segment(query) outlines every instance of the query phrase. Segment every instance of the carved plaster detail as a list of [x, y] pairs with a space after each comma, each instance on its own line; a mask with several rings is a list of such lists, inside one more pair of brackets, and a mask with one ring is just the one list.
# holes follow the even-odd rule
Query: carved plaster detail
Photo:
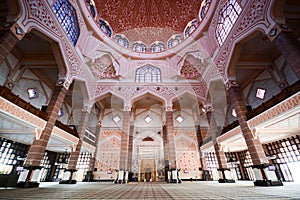
[[236, 21], [240, 23], [235, 24], [232, 36], [226, 39], [224, 44], [222, 48], [220, 50], [215, 62], [217, 70], [224, 79], [226, 75], [226, 71], [229, 60], [231, 58], [230, 54], [233, 49], [234, 42], [238, 35], [249, 30], [253, 27], [254, 27], [264, 19], [264, 12], [266, 11], [267, 1], [268, 0], [257, 0], [249, 2], [252, 4], [248, 7], [247, 11], [248, 10], [247, 14], [239, 16], [243, 17], [241, 21]]

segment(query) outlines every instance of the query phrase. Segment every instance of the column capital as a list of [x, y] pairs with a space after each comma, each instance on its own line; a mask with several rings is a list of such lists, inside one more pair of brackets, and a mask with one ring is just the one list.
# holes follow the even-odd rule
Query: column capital
[[227, 81], [226, 79], [225, 86], [225, 87], [227, 91], [232, 88], [235, 87], [235, 88], [239, 87], [239, 86], [236, 80], [228, 79]]
[[86, 112], [90, 113], [92, 108], [93, 108], [94, 102], [92, 101], [87, 101], [83, 103], [82, 111], [85, 112]]
[[165, 109], [165, 111], [172, 111], [173, 105], [173, 103], [171, 102], [166, 102], [164, 107]]
[[64, 87], [67, 91], [69, 88], [70, 84], [69, 80], [68, 80], [65, 78], [59, 78], [56, 83], [56, 86], [59, 87]]
[[128, 105], [124, 105], [124, 110], [122, 111], [127, 111], [131, 112], [132, 108], [132, 105], [126, 104]]
[[90, 113], [92, 108], [90, 105], [84, 105], [82, 108], [82, 112]]
[[285, 32], [291, 32], [292, 30], [288, 28], [288, 26], [284, 23], [280, 24], [275, 24], [270, 30], [267, 34], [268, 37], [271, 42], [277, 38], [280, 33], [284, 31]]
[[16, 37], [19, 41], [22, 40], [25, 35], [25, 31], [16, 23], [12, 25], [10, 29], [10, 34]]
[[202, 113], [212, 112], [214, 110], [212, 104], [208, 103], [206, 104], [205, 104], [201, 110], [202, 111], [204, 112]]

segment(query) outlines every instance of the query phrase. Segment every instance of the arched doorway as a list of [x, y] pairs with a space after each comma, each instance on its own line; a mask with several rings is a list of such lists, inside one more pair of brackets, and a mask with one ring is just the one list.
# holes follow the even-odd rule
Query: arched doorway
[[164, 159], [162, 139], [160, 134], [147, 130], [146, 130], [135, 138], [133, 144], [134, 144], [133, 153], [133, 170], [134, 176], [138, 178], [138, 181], [145, 182], [157, 181], [164, 180], [164, 173], [163, 167]]

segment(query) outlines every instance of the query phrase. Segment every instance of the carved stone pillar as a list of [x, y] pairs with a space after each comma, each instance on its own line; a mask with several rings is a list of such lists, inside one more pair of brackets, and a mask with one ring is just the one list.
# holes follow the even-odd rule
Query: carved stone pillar
[[0, 62], [1, 64], [4, 60], [15, 46], [16, 46], [17, 42], [19, 42], [20, 41], [18, 37], [11, 31], [7, 31], [0, 39]]
[[165, 113], [166, 118], [165, 119], [166, 123], [163, 127], [163, 135], [164, 145], [165, 165], [165, 176], [167, 180], [167, 182], [177, 183], [181, 180], [178, 179], [178, 172], [176, 160], [176, 153], [174, 135], [175, 134], [173, 122], [173, 111], [172, 111], [168, 109]]
[[167, 137], [169, 149], [169, 169], [175, 169], [177, 168], [176, 159], [176, 152], [175, 148], [174, 133], [173, 116], [173, 112], [171, 111], [166, 111], [166, 127]]
[[266, 156], [262, 145], [256, 133], [251, 131], [248, 125], [247, 120], [247, 115], [246, 117], [247, 110], [244, 102], [242, 96], [239, 86], [237, 85], [235, 81], [227, 82], [227, 91], [229, 95], [234, 109], [237, 115], [238, 121], [240, 126], [251, 157], [253, 164], [253, 169], [255, 173], [256, 180], [254, 183], [255, 186], [265, 186], [282, 185], [282, 182], [280, 180], [276, 181], [270, 180], [269, 179], [266, 174], [268, 164], [268, 160]]
[[129, 141], [130, 129], [131, 115], [131, 111], [124, 111], [123, 114], [122, 130], [121, 143], [120, 157], [119, 170], [119, 176], [118, 181], [119, 183], [123, 183], [125, 182], [125, 178], [124, 174], [127, 169], [128, 157], [128, 151]]
[[86, 129], [88, 120], [89, 118], [90, 111], [85, 109], [83, 109], [81, 113], [79, 124], [77, 130], [79, 136], [79, 140], [77, 146], [76, 145], [76, 150], [72, 152], [71, 153], [68, 166], [68, 170], [72, 170], [75, 171], [76, 169], [76, 168], [78, 157], [79, 156], [82, 144]]
[[231, 101], [231, 103], [233, 106], [237, 115], [237, 118], [247, 145], [252, 161], [254, 165], [259, 165], [267, 161], [267, 159], [261, 143], [257, 137], [253, 134], [248, 125], [246, 113], [247, 113], [247, 109], [243, 100], [240, 89], [237, 85], [233, 86], [228, 89], [228, 93], [230, 97]]
[[169, 148], [168, 143], [167, 132], [167, 128], [165, 124], [164, 123], [162, 131], [163, 133], [163, 143], [164, 155], [164, 159], [165, 163], [164, 161], [165, 171], [165, 181], [168, 181], [168, 177], [169, 165]]
[[127, 168], [131, 173], [132, 171], [132, 163], [133, 147], [133, 139], [134, 125], [135, 124], [131, 123], [129, 133], [128, 151], [128, 163]]
[[217, 127], [217, 123], [214, 115], [214, 111], [210, 108], [211, 109], [207, 109], [207, 116], [210, 127], [210, 131], [212, 136], [212, 139], [218, 163], [218, 168], [219, 174], [220, 180], [219, 178], [219, 183], [233, 183], [235, 182], [229, 174], [230, 174], [230, 169], [227, 168], [227, 160], [221, 144], [217, 142], [217, 136], [219, 135], [219, 131]]
[[38, 187], [40, 182], [35, 179], [38, 175], [40, 168], [41, 170], [40, 163], [41, 159], [42, 159], [44, 154], [58, 115], [59, 110], [64, 100], [65, 95], [67, 91], [67, 87], [65, 87], [63, 83], [60, 82], [56, 87], [53, 94], [47, 109], [48, 119], [45, 127], [41, 133], [37, 135], [29, 149], [27, 157], [24, 164], [24, 168], [27, 169], [26, 173], [27, 173], [25, 181], [19, 179], [18, 184], [19, 187]]
[[70, 176], [68, 181], [62, 181], [59, 183], [67, 183], [71, 184], [72, 183], [76, 183], [76, 180], [73, 180], [73, 175], [76, 170], [77, 162], [80, 155], [80, 153], [87, 126], [89, 118], [91, 107], [87, 106], [84, 106], [81, 113], [79, 124], [77, 129], [79, 137], [79, 140], [76, 146], [76, 147], [75, 151], [72, 151], [70, 157], [67, 169], [68, 170], [65, 170], [70, 172]]

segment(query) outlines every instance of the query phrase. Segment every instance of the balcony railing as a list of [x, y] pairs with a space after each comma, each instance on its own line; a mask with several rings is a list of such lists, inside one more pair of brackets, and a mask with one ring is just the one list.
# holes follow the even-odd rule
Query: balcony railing
[[[37, 116], [46, 121], [48, 120], [48, 116], [47, 113], [44, 112], [39, 109], [36, 108], [28, 102], [27, 102], [11, 92], [9, 89], [3, 86], [0, 86], [0, 96], [13, 103], [23, 109]], [[61, 129], [78, 138], [78, 134], [77, 131], [64, 124], [59, 121], [56, 121], [55, 126], [56, 126]]]

